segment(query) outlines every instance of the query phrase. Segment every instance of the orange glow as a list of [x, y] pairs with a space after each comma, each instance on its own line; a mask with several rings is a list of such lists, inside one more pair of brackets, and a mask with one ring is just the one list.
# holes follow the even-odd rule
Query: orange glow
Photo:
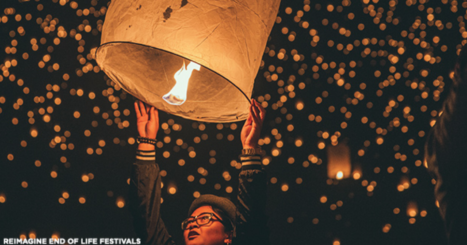
[[392, 226], [390, 225], [392, 224], [386, 224], [383, 228], [382, 230], [384, 233], [388, 233], [390, 230]]
[[409, 202], [408, 206], [407, 207], [407, 214], [409, 217], [413, 217], [417, 216], [418, 212], [418, 208], [416, 203], [414, 202]]
[[31, 129], [30, 133], [33, 138], [34, 138], [38, 136], [38, 131], [35, 129]]
[[80, 197], [79, 200], [80, 203], [83, 204], [87, 201], [86, 200], [84, 197]]
[[[327, 165], [328, 179], [335, 179], [339, 180], [350, 177], [352, 172], [352, 169], [350, 157], [350, 149], [346, 142], [341, 142], [334, 146], [329, 146], [327, 149], [328, 161]], [[323, 133], [323, 138], [329, 136], [328, 132]]]
[[327, 201], [327, 197], [326, 196], [322, 196], [320, 199], [321, 204], [322, 203], [326, 203]]
[[116, 202], [116, 204], [119, 208], [123, 208], [125, 206], [125, 202], [123, 198], [119, 197]]
[[361, 175], [359, 172], [354, 172], [353, 177], [356, 181], [357, 180], [360, 179]]
[[64, 192], [63, 191], [62, 196], [64, 199], [68, 199], [69, 197], [69, 193], [68, 192]]
[[169, 93], [165, 94], [162, 98], [168, 103], [172, 105], [182, 105], [186, 101], [187, 95], [187, 90], [188, 86], [193, 70], [200, 70], [200, 65], [191, 61], [186, 68], [184, 62], [180, 70], [176, 72], [174, 76], [176, 83]]
[[281, 152], [277, 149], [273, 149], [272, 151], [272, 155], [275, 157], [277, 157], [280, 153]]

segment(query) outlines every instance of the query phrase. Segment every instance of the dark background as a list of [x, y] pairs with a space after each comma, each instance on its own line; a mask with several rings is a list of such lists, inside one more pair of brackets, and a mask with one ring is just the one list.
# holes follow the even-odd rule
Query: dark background
[[[270, 180], [268, 210], [273, 244], [445, 244], [443, 226], [435, 204], [432, 179], [423, 166], [424, 141], [451, 83], [449, 76], [460, 48], [466, 41], [464, 23], [467, 4], [461, 1], [395, 0], [296, 1], [283, 0], [263, 58], [264, 63], [258, 73], [253, 94], [266, 107], [267, 115], [262, 134], [267, 144], [262, 145], [270, 162], [266, 167]], [[93, 55], [100, 42], [100, 33], [109, 1], [24, 1], [2, 0], [0, 4], [0, 67], [2, 71], [0, 78], [0, 237], [134, 237], [127, 201], [128, 178], [136, 147], [133, 140], [137, 135], [132, 96], [113, 88], [113, 84], [97, 66]], [[163, 194], [163, 218], [172, 235], [180, 241], [181, 234], [179, 227], [196, 192], [202, 194], [209, 193], [234, 198], [238, 172], [234, 162], [241, 151], [240, 132], [243, 122], [222, 124], [194, 122], [161, 112], [162, 128], [158, 135], [157, 161], [165, 172]], [[348, 178], [340, 181], [328, 179], [326, 150], [331, 144], [331, 135], [338, 135], [338, 142], [346, 141], [351, 150], [353, 170], [361, 169], [361, 179]], [[418, 211], [415, 217], [408, 217], [407, 210], [409, 203], [416, 204]], [[404, 180], [412, 182], [407, 190], [399, 191], [398, 187]], [[177, 191], [173, 196], [167, 192], [168, 186], [176, 187]], [[296, 103], [304, 103], [303, 110], [297, 110]], [[281, 60], [278, 56], [282, 48], [286, 55]], [[304, 142], [299, 148], [295, 143], [298, 138]], [[184, 167], [178, 164], [180, 159], [186, 160]], [[195, 143], [196, 136], [202, 138], [201, 143]], [[188, 154], [193, 151], [197, 154], [193, 159]], [[233, 193], [227, 193], [227, 187], [233, 187]], [[385, 140], [381, 145], [376, 142], [378, 138]], [[31, 137], [34, 130], [38, 132], [37, 137]], [[324, 196], [328, 199], [323, 203], [319, 200]], [[339, 73], [345, 84], [339, 83]], [[187, 181], [191, 174], [194, 182]]]

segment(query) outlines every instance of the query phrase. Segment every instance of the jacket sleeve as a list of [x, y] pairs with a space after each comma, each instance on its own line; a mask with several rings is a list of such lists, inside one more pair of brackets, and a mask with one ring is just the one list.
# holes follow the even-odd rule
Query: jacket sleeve
[[269, 244], [269, 230], [267, 226], [268, 218], [265, 213], [267, 194], [267, 177], [262, 168], [261, 159], [261, 155], [254, 155], [252, 156], [241, 156], [242, 168], [239, 177], [239, 181], [237, 201], [236, 235], [234, 240], [234, 244], [251, 245], [265, 245]]
[[159, 166], [155, 162], [155, 151], [137, 151], [136, 162], [132, 165], [131, 180], [129, 194], [129, 204], [133, 218], [134, 228], [138, 236], [140, 237], [143, 244], [160, 245], [171, 245], [175, 244], [168, 232], [160, 216], [161, 198], [161, 179]]
[[457, 244], [464, 244], [467, 239], [467, 211], [465, 208], [467, 188], [467, 93], [466, 84], [454, 84], [446, 100], [443, 105], [442, 113], [433, 127], [427, 138], [425, 149], [425, 154], [426, 166], [436, 179], [435, 192], [435, 197], [439, 205], [440, 213], [445, 222], [446, 230], [450, 245]]

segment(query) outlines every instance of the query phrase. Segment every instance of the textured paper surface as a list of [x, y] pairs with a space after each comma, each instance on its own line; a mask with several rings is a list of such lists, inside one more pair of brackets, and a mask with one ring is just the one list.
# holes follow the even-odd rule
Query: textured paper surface
[[[165, 1], [141, 0], [137, 1], [113, 0], [109, 8], [104, 24], [100, 48], [97, 53], [97, 61], [103, 71], [132, 95], [160, 109], [183, 117], [201, 121], [226, 122], [243, 120], [247, 118], [249, 101], [266, 43], [276, 17], [280, 0], [233, 1], [227, 0], [193, 0]], [[170, 105], [160, 98], [170, 90], [175, 83], [173, 76], [182, 65], [184, 59], [192, 60], [203, 66], [200, 71], [194, 71], [188, 89], [187, 101], [181, 106]]]

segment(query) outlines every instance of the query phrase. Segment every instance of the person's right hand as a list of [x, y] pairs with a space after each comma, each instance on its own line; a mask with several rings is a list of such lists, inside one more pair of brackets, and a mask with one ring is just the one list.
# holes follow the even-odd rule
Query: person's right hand
[[260, 135], [266, 112], [262, 106], [253, 98], [250, 105], [250, 112], [248, 117], [242, 129], [241, 134], [241, 138], [242, 144], [244, 149], [250, 148], [254, 149], [259, 148], [258, 143], [259, 138], [260, 140]]
[[[149, 106], [140, 101], [134, 103], [137, 120], [137, 128], [139, 136], [152, 139], [156, 139], [156, 136], [159, 129], [159, 121], [158, 110], [152, 106]], [[138, 144], [138, 150], [153, 150], [155, 149], [154, 145], [145, 143]]]

